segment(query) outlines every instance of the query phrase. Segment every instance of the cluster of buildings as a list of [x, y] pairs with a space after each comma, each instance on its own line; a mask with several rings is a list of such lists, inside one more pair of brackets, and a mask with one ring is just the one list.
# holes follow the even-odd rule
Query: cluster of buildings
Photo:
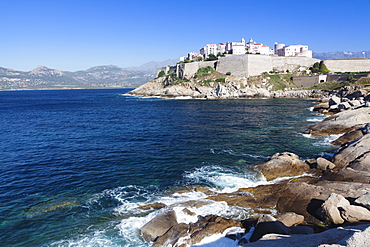
[[231, 42], [215, 44], [208, 44], [201, 48], [199, 53], [193, 52], [188, 53], [188, 55], [180, 58], [180, 61], [207, 59], [211, 54], [216, 55], [222, 55], [229, 54], [233, 55], [250, 54], [257, 54], [273, 56], [298, 57], [307, 57], [312, 58], [312, 50], [309, 50], [307, 45], [291, 45], [287, 46], [284, 44], [280, 44], [275, 42], [273, 50], [270, 47], [261, 43], [257, 43], [251, 38], [247, 44], [243, 37], [240, 42]]

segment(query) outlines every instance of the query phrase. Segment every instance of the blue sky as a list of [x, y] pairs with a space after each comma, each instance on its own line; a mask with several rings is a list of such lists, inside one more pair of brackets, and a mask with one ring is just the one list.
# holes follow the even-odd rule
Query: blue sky
[[305, 44], [316, 52], [341, 51], [357, 51], [370, 50], [370, 0], [322, 0], [302, 1], [284, 0], [278, 1], [266, 0], [257, 1], [241, 0], [225, 1], [193, 0], [181, 1], [153, 0], [149, 1], [103, 0], [99, 1], [89, 0], [0, 0], [0, 67], [29, 71], [41, 64], [56, 69], [73, 71], [86, 69], [93, 66], [113, 64], [122, 67], [137, 66], [150, 61], [160, 61], [185, 55], [191, 51], [197, 51], [206, 44], [233, 41], [238, 41], [243, 37], [247, 40], [252, 37], [256, 41], [272, 46], [274, 42], [289, 44]]

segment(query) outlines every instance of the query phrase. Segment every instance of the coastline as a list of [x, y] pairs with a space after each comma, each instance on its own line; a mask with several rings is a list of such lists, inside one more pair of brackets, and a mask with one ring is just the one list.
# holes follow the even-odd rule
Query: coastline
[[[217, 215], [200, 216], [188, 209], [180, 213], [190, 217], [197, 217], [197, 221], [188, 223], [177, 223], [178, 212], [164, 203], [156, 203], [147, 205], [141, 208], [161, 212], [148, 222], [141, 228], [141, 235], [155, 246], [165, 246], [169, 244], [176, 246], [191, 246], [195, 245], [206, 246], [211, 242], [224, 241], [242, 246], [254, 246], [253, 242], [259, 246], [264, 246], [280, 239], [282, 235], [287, 236], [293, 241], [303, 234], [309, 238], [321, 234], [325, 240], [326, 233], [330, 235], [329, 229], [336, 229], [341, 226], [356, 228], [352, 224], [370, 224], [370, 211], [366, 209], [366, 203], [362, 205], [354, 201], [370, 193], [370, 166], [367, 162], [370, 158], [369, 151], [370, 143], [369, 122], [370, 108], [367, 103], [370, 96], [355, 89], [347, 92], [347, 98], [343, 96], [340, 101], [332, 102], [344, 91], [322, 94], [320, 98], [325, 98], [320, 104], [313, 107], [314, 110], [331, 116], [309, 127], [304, 134], [332, 136], [333, 132], [342, 134], [340, 145], [332, 159], [322, 157], [304, 160], [296, 155], [288, 152], [275, 154], [264, 163], [256, 166], [254, 170], [260, 173], [266, 179], [264, 183], [251, 187], [241, 188], [233, 192], [211, 191], [205, 187], [190, 187], [180, 188], [170, 193], [180, 195], [188, 193], [202, 193], [204, 196], [195, 201], [184, 202], [185, 206], [207, 203], [225, 203], [230, 206], [247, 207], [252, 209], [256, 216], [239, 221]], [[353, 153], [352, 149], [359, 146], [366, 147], [355, 152], [356, 156], [348, 161], [349, 154]], [[351, 102], [355, 105], [354, 100], [359, 101], [360, 105], [343, 108], [342, 103]], [[350, 215], [353, 211], [360, 210], [364, 211], [365, 216], [361, 217]], [[346, 244], [344, 238], [332, 238], [332, 244], [341, 243]], [[333, 198], [337, 198], [345, 206], [333, 203]], [[370, 225], [364, 225], [362, 229], [368, 234]], [[299, 96], [307, 95], [306, 91], [300, 91]], [[153, 233], [154, 225], [161, 230]], [[318, 131], [322, 129], [326, 125], [326, 133]], [[353, 163], [357, 164], [357, 168], [351, 167]], [[348, 234], [353, 235], [354, 231], [350, 230]], [[351, 115], [356, 115], [355, 119], [351, 119]], [[267, 231], [264, 225], [270, 225]], [[326, 204], [331, 204], [328, 210]], [[351, 98], [354, 94], [359, 96]], [[313, 246], [308, 244], [300, 246]], [[327, 103], [324, 108], [323, 102]], [[332, 214], [336, 215], [336, 220]]]

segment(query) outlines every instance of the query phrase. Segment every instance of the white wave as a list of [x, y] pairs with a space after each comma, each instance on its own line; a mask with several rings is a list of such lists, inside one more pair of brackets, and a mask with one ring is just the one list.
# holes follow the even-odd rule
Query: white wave
[[321, 117], [317, 116], [319, 117], [312, 117], [307, 119], [306, 121], [311, 122], [321, 122], [324, 118], [325, 120], [325, 117]]
[[213, 246], [222, 247], [237, 247], [239, 242], [225, 237], [228, 234], [233, 234], [244, 233], [244, 229], [237, 227], [227, 228], [222, 234], [215, 234], [211, 236], [205, 238], [199, 243], [191, 246], [210, 247], [215, 247]]
[[338, 135], [330, 135], [320, 139], [319, 141], [312, 144], [312, 145], [317, 146], [334, 146], [330, 143], [333, 141], [337, 139], [343, 135], [344, 134], [340, 134]]
[[73, 239], [66, 239], [54, 242], [47, 245], [48, 246], [52, 247], [56, 246], [61, 247], [93, 247], [117, 247], [121, 246], [120, 244], [116, 243], [118, 239], [111, 239], [106, 235], [105, 231], [98, 231], [98, 230], [90, 234], [87, 234], [79, 235]]
[[246, 154], [242, 154], [243, 156], [247, 156], [253, 158], [259, 158], [268, 159], [269, 157], [268, 156], [258, 155]]
[[217, 189], [212, 190], [219, 192], [228, 193], [236, 191], [240, 188], [255, 187], [262, 184], [265, 184], [266, 182], [265, 178], [258, 173], [254, 173], [250, 172], [245, 174], [238, 173], [229, 169], [224, 168], [216, 166], [206, 166], [199, 168], [192, 172], [185, 175], [185, 177], [192, 180], [196, 184], [203, 183], [210, 184]]

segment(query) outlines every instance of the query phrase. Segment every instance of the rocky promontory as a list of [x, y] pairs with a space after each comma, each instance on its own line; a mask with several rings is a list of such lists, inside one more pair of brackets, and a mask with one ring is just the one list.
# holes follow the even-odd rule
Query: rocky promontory
[[145, 97], [158, 96], [168, 98], [184, 97], [197, 98], [216, 99], [239, 98], [260, 98], [283, 97], [310, 98], [320, 98], [326, 93], [320, 90], [289, 90], [297, 87], [285, 76], [281, 76], [281, 80], [277, 82], [273, 82], [272, 78], [268, 76], [256, 76], [245, 79], [239, 79], [230, 75], [222, 74], [207, 67], [205, 72], [201, 73], [193, 78], [185, 80], [172, 76], [174, 75], [161, 76], [142, 85], [127, 94]]
[[[198, 245], [202, 245], [206, 239], [216, 235], [226, 237], [236, 246], [279, 246], [283, 245], [294, 246], [368, 246], [370, 237], [370, 119], [369, 94], [356, 88], [348, 89], [344, 95], [342, 91], [332, 92], [326, 92], [326, 96], [313, 109], [329, 115], [325, 120], [309, 127], [305, 133], [313, 135], [327, 135], [338, 134], [342, 135], [332, 144], [340, 146], [331, 158], [323, 157], [304, 160], [295, 154], [287, 152], [275, 154], [264, 163], [254, 167], [254, 171], [262, 174], [266, 178], [267, 183], [255, 187], [241, 188], [234, 192], [225, 193], [212, 191], [208, 188], [200, 186], [179, 189], [175, 192], [179, 194], [191, 191], [204, 193], [207, 197], [197, 201], [188, 201], [181, 204], [184, 208], [180, 214], [198, 218], [194, 223], [185, 223], [178, 221], [175, 211], [177, 205], [153, 204], [143, 208], [150, 210], [160, 210], [164, 213], [159, 214], [141, 228], [142, 237], [148, 241], [153, 242], [153, 246], [173, 246], [182, 247]], [[216, 215], [197, 216], [191, 209], [211, 204], [215, 202], [221, 202], [233, 207], [248, 208], [252, 213], [253, 217], [247, 217], [243, 220], [238, 220]], [[348, 102], [352, 106], [345, 109], [339, 106], [344, 102]], [[152, 82], [158, 91], [164, 89], [156, 82]], [[145, 86], [138, 91], [143, 92]], [[192, 90], [189, 84], [188, 92]]]

